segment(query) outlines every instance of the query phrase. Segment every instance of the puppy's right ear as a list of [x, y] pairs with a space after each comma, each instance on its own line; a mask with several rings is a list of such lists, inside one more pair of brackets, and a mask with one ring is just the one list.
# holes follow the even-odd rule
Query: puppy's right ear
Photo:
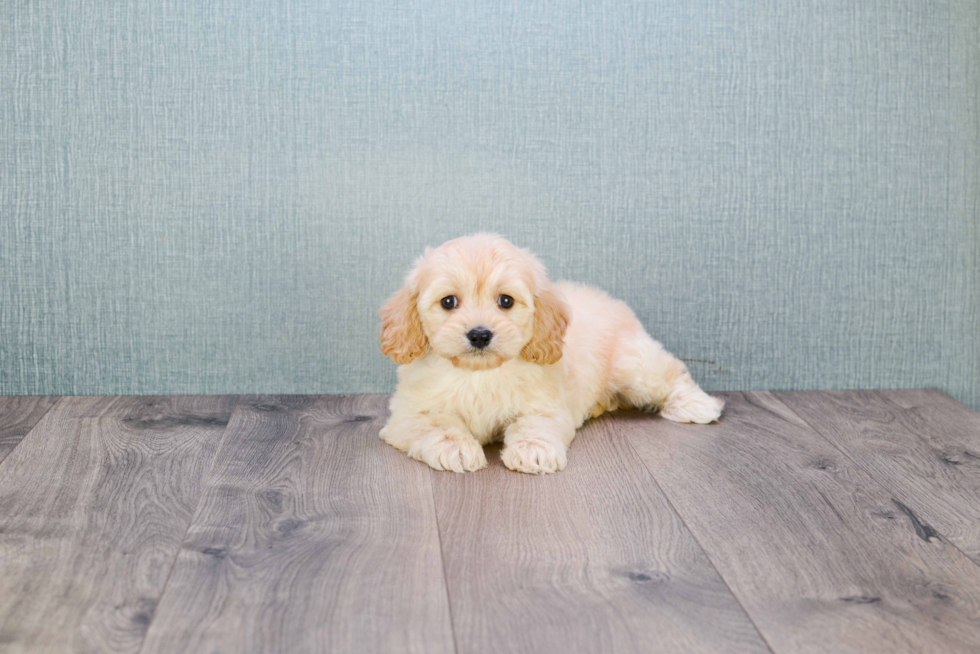
[[381, 338], [381, 350], [384, 355], [389, 356], [397, 364], [406, 364], [425, 354], [428, 344], [417, 309], [418, 294], [417, 286], [411, 274], [402, 289], [392, 296], [380, 312], [383, 324]]

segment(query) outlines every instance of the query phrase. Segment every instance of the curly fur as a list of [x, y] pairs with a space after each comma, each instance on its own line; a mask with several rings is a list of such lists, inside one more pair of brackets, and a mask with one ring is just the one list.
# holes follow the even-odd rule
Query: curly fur
[[417, 294], [411, 283], [407, 284], [395, 294], [381, 310], [381, 318], [383, 323], [381, 341], [382, 345], [381, 350], [386, 356], [390, 356], [396, 364], [407, 364], [426, 353], [428, 344], [417, 309]]
[[534, 323], [531, 340], [523, 347], [520, 354], [523, 359], [532, 363], [549, 364], [555, 363], [562, 357], [564, 337], [570, 320], [571, 311], [561, 294], [549, 284], [538, 292], [534, 299], [535, 308]]

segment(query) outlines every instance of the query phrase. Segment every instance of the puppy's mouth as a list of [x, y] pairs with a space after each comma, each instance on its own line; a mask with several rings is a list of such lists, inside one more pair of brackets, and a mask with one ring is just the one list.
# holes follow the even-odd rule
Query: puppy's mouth
[[450, 358], [451, 363], [456, 367], [471, 370], [484, 370], [496, 368], [502, 365], [506, 359], [499, 354], [489, 349], [482, 349], [472, 348], [465, 353]]

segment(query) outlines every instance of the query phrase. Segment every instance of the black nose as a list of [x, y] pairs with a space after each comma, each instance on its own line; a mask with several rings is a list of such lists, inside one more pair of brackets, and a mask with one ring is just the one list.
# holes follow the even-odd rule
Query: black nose
[[490, 330], [480, 327], [471, 330], [467, 333], [467, 337], [472, 346], [479, 349], [482, 349], [488, 346], [492, 339], [493, 334]]

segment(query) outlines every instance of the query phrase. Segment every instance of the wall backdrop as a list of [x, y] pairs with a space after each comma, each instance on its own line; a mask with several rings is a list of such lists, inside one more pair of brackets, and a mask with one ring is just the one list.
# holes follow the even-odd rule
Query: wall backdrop
[[168, 0], [29, 0], [0, 3], [0, 394], [293, 393], [387, 392], [393, 388], [395, 366], [379, 354], [377, 309], [424, 246], [475, 231], [496, 231], [537, 252], [555, 277], [591, 283], [629, 302], [652, 334], [683, 359], [707, 389], [795, 389], [933, 386], [980, 410], [980, 2], [966, 0], [650, 1], [531, 2], [527, 0], [283, 0], [180, 2]]

